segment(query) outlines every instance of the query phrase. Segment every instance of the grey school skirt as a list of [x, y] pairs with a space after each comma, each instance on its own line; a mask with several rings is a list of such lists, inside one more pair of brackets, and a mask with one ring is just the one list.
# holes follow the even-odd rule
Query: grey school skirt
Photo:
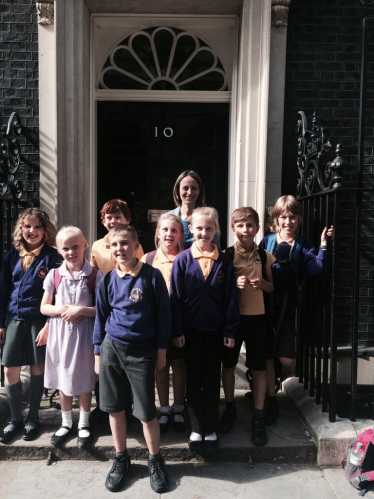
[[21, 321], [11, 320], [7, 323], [5, 337], [5, 343], [3, 347], [2, 361], [2, 365], [8, 367], [18, 367], [26, 365], [31, 365], [29, 366], [44, 364], [45, 358], [46, 346], [37, 346], [35, 342], [37, 335], [45, 324], [46, 318], [30, 321]]

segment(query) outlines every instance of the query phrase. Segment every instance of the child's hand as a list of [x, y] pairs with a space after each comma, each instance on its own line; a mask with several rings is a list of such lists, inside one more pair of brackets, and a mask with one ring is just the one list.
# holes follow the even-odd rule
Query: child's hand
[[240, 289], [244, 289], [248, 283], [248, 280], [246, 276], [241, 276], [237, 278], [237, 287]]
[[81, 309], [79, 306], [71, 305], [67, 305], [65, 309], [61, 315], [62, 319], [68, 322], [78, 323], [82, 321], [83, 320], [83, 316], [81, 314]]
[[155, 370], [157, 371], [161, 371], [165, 368], [166, 364], [166, 349], [159, 348], [157, 351], [157, 356]]
[[4, 344], [5, 340], [5, 328], [0, 328], [0, 344]]
[[100, 361], [100, 355], [95, 355], [95, 359], [94, 370], [97, 375], [99, 375]]
[[46, 323], [45, 325], [40, 331], [37, 336], [35, 341], [37, 346], [42, 346], [47, 344], [48, 335], [49, 333], [49, 323]]
[[332, 237], [333, 235], [333, 226], [331, 225], [329, 229], [326, 226], [324, 229], [321, 235], [321, 245], [324, 246], [326, 245], [326, 236], [328, 237]]
[[185, 337], [184, 335], [177, 338], [173, 338], [172, 340], [174, 345], [180, 348], [184, 346], [185, 344]]
[[252, 290], [255, 291], [261, 290], [262, 286], [261, 285], [261, 278], [257, 277], [255, 278], [248, 279], [248, 282]]
[[231, 338], [224, 337], [224, 346], [228, 347], [229, 348], [233, 348], [235, 345], [235, 339]]

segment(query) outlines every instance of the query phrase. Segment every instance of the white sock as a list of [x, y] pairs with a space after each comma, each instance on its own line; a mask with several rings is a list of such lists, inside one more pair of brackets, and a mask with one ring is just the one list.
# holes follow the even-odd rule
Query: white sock
[[89, 427], [89, 419], [90, 411], [86, 412], [84, 411], [80, 411], [79, 414], [79, 419], [78, 428], [85, 428]]
[[170, 406], [161, 406], [160, 409], [161, 416], [159, 418], [159, 423], [162, 424], [167, 424], [169, 419], [168, 416], [170, 413]]
[[191, 432], [190, 437], [189, 437], [191, 441], [202, 441], [202, 435], [198, 433], [194, 432]]
[[61, 411], [62, 419], [62, 424], [55, 434], [57, 436], [63, 436], [67, 434], [69, 430], [63, 427], [66, 427], [70, 429], [72, 428], [72, 410], [69, 411]]
[[214, 432], [210, 433], [205, 435], [205, 440], [212, 441], [217, 440], [217, 434]]
[[183, 413], [184, 407], [183, 405], [178, 405], [174, 404], [171, 409], [172, 409], [173, 415], [173, 419], [175, 422], [179, 422], [184, 423], [185, 421], [183, 416], [179, 414], [175, 415], [173, 414], [177, 412]]

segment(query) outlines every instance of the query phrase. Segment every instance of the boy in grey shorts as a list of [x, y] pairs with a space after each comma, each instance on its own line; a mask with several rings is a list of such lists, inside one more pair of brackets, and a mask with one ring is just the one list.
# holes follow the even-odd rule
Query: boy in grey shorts
[[145, 441], [149, 450], [149, 459], [148, 464], [151, 488], [156, 492], [161, 493], [167, 489], [167, 479], [164, 461], [160, 453], [160, 432], [158, 420], [156, 416], [154, 371], [163, 369], [166, 364], [166, 351], [170, 334], [170, 308], [167, 288], [161, 272], [137, 260], [135, 253], [139, 246], [136, 230], [131, 225], [120, 225], [110, 230], [108, 236], [112, 254], [116, 262], [116, 268], [105, 276], [100, 284], [97, 295], [96, 317], [93, 336], [95, 347], [95, 369], [100, 381], [100, 408], [108, 413], [116, 454], [113, 464], [105, 483], [107, 489], [113, 492], [120, 490], [124, 484], [131, 462], [128, 454], [126, 433], [127, 427], [125, 411], [127, 398], [133, 393], [133, 415], [142, 422]]

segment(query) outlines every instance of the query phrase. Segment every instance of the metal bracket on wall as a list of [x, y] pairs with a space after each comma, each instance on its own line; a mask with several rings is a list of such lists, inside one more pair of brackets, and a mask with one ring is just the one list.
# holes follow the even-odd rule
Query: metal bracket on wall
[[0, 137], [0, 199], [8, 200], [12, 200], [17, 203], [23, 205], [29, 204], [21, 201], [24, 193], [22, 182], [16, 178], [21, 162], [21, 149], [19, 137], [26, 136], [24, 132], [24, 127], [22, 127], [20, 118], [17, 112], [13, 112], [9, 118], [7, 127], [1, 126]]

